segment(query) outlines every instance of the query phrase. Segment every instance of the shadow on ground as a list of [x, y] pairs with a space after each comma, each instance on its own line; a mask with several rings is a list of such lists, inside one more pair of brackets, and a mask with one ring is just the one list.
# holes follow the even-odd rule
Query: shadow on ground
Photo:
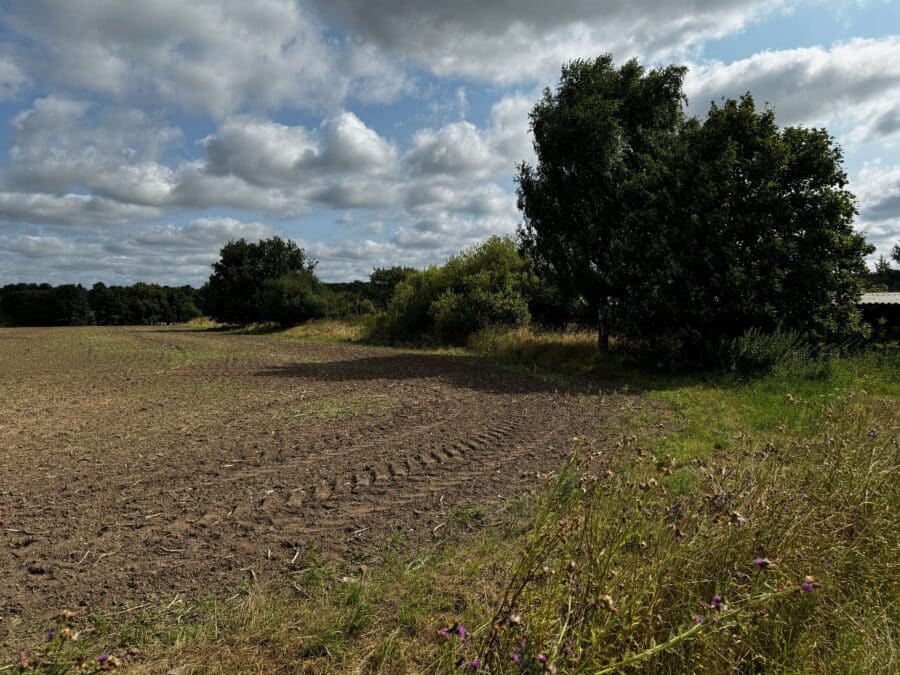
[[319, 363], [297, 363], [270, 367], [256, 373], [261, 376], [292, 378], [337, 382], [349, 382], [395, 380], [439, 380], [451, 386], [498, 394], [556, 393], [579, 394], [595, 394], [612, 391], [610, 383], [586, 378], [577, 378], [555, 381], [513, 370], [496, 367], [478, 359], [443, 355], [402, 353], [402, 354], [371, 356]]

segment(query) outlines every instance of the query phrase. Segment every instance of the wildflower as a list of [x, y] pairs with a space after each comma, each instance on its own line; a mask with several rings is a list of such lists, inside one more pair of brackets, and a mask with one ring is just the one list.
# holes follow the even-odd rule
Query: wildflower
[[513, 663], [518, 664], [520, 663], [520, 658], [521, 658], [519, 653], [512, 653], [511, 656]]
[[722, 604], [722, 596], [717, 594], [712, 597], [711, 606], [716, 609], [720, 608]]
[[548, 662], [548, 657], [542, 653], [539, 653], [536, 658], [540, 663], [545, 664]]
[[745, 525], [748, 521], [746, 517], [736, 511], [732, 511], [730, 515], [732, 521], [740, 525]]
[[806, 593], [810, 593], [814, 590], [816, 583], [815, 577], [809, 575], [805, 577], [804, 581], [801, 586], [802, 590]]
[[703, 616], [699, 615], [695, 615], [693, 619], [695, 624], [699, 624], [703, 623], [705, 619]]
[[458, 624], [456, 628], [457, 635], [458, 635], [461, 641], [465, 642], [467, 635], [467, 630], [462, 624]]
[[610, 595], [603, 595], [598, 599], [598, 603], [601, 608], [606, 609], [617, 614], [618, 610], [615, 606], [614, 602]]
[[45, 640], [48, 642], [50, 642], [57, 637], [57, 632], [55, 629], [51, 629], [46, 635]]
[[108, 654], [101, 654], [96, 657], [96, 660], [102, 670], [109, 670], [119, 667], [122, 663], [116, 657]]
[[471, 670], [477, 670], [480, 666], [480, 662], [478, 658], [473, 658], [468, 664], [468, 668]]
[[760, 568], [765, 569], [769, 568], [772, 564], [770, 560], [764, 557], [758, 557], [753, 560], [753, 564]]
[[67, 640], [71, 640], [73, 641], [77, 639], [78, 633], [74, 631], [69, 627], [65, 627], [59, 631], [59, 635], [62, 639]]

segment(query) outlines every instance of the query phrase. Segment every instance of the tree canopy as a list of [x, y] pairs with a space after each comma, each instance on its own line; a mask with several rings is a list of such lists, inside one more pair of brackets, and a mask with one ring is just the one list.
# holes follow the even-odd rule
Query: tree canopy
[[872, 249], [853, 228], [854, 197], [847, 189], [840, 150], [826, 130], [777, 126], [773, 110], [758, 110], [751, 96], [712, 105], [705, 120], [689, 117], [683, 112], [682, 67], [646, 71], [634, 60], [615, 70], [609, 55], [593, 61], [577, 61], [564, 67], [557, 92], [546, 92], [531, 114], [538, 164], [519, 167], [519, 203], [525, 217], [519, 238], [547, 276], [557, 280], [562, 291], [583, 298], [602, 312], [601, 322], [629, 348], [657, 359], [703, 364], [714, 358], [722, 343], [753, 328], [769, 331], [783, 328], [804, 331], [813, 341], [834, 342], [861, 335], [864, 331], [856, 305], [862, 287], [866, 256]]
[[577, 60], [563, 66], [561, 79], [556, 92], [547, 89], [530, 114], [537, 165], [520, 164], [518, 178], [519, 206], [525, 218], [519, 237], [541, 271], [570, 296], [580, 295], [599, 316], [602, 336], [606, 336], [607, 308], [618, 293], [620, 267], [625, 263], [619, 241], [630, 208], [625, 196], [652, 159], [677, 131], [682, 119], [682, 84], [686, 69], [676, 65], [647, 72], [635, 59], [616, 69], [609, 54], [594, 60]]
[[305, 251], [294, 242], [277, 237], [253, 243], [241, 239], [227, 243], [221, 250], [219, 260], [213, 264], [213, 272], [203, 290], [204, 307], [210, 316], [220, 322], [245, 325], [263, 320], [262, 308], [266, 305], [264, 294], [268, 285], [287, 275], [311, 275], [317, 262], [309, 259]]

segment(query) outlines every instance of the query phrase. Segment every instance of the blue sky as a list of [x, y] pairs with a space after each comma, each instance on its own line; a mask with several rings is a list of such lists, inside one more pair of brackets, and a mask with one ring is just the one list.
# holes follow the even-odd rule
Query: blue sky
[[0, 281], [203, 283], [220, 246], [231, 238], [279, 235], [295, 238], [320, 260], [320, 274], [327, 280], [366, 278], [374, 265], [429, 265], [492, 234], [512, 234], [519, 221], [512, 179], [515, 163], [531, 157], [527, 114], [543, 87], [555, 84], [562, 61], [611, 52], [619, 62], [636, 56], [649, 66], [682, 62], [691, 68], [686, 83], [691, 113], [702, 114], [710, 101], [751, 91], [759, 102], [768, 100], [782, 123], [827, 126], [845, 149], [845, 165], [861, 211], [856, 224], [883, 253], [900, 239], [900, 3], [887, 1], [684, 0], [676, 5], [648, 0], [512, 0], [439, 2], [432, 0], [241, 0], [0, 0]]

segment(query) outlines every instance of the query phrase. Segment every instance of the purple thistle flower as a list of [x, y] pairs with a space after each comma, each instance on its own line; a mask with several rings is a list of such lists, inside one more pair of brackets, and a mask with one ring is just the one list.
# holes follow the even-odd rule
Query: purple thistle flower
[[468, 664], [468, 668], [472, 670], [477, 670], [480, 666], [480, 662], [478, 658], [473, 658]]
[[520, 654], [516, 653], [512, 653], [511, 656], [512, 660], [515, 664], [519, 664], [520, 662]]
[[461, 624], [456, 626], [456, 631], [460, 639], [464, 642], [467, 636], [467, 629]]
[[699, 624], [703, 623], [705, 619], [703, 616], [699, 615], [695, 615], [693, 620], [695, 624]]
[[722, 603], [722, 599], [721, 595], [717, 594], [712, 597], [711, 604], [713, 608], [719, 609]]
[[813, 592], [814, 588], [813, 583], [809, 581], [804, 581], [802, 585], [802, 589], [804, 593], [809, 593]]
[[757, 557], [753, 560], [753, 564], [761, 568], [768, 568], [771, 563], [768, 558], [762, 557]]
[[100, 664], [104, 664], [109, 661], [111, 655], [107, 654], [101, 654], [96, 657], [96, 661]]

